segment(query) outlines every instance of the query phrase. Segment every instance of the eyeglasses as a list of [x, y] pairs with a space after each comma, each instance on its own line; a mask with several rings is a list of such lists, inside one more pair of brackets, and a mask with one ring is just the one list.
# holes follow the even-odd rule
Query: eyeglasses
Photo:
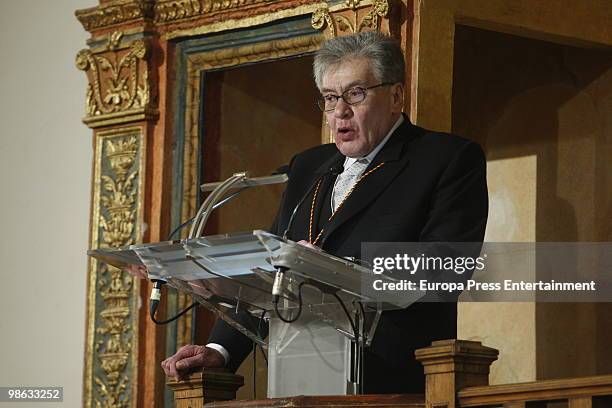
[[355, 105], [360, 103], [366, 98], [368, 90], [388, 85], [392, 85], [392, 83], [385, 82], [369, 87], [362, 87], [358, 86], [350, 88], [343, 92], [340, 96], [332, 94], [328, 94], [320, 96], [317, 101], [317, 104], [320, 109], [325, 112], [333, 111], [336, 107], [338, 100], [343, 99], [348, 105]]

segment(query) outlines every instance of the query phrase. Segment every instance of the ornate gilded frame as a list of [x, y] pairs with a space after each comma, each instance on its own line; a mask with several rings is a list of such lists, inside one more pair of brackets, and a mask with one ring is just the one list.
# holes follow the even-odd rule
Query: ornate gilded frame
[[[119, 269], [103, 264], [90, 257], [88, 292], [88, 321], [84, 380], [85, 406], [91, 406], [94, 399], [97, 406], [132, 406], [138, 383], [138, 348], [132, 346], [138, 342], [139, 329], [138, 318], [140, 283]], [[128, 127], [98, 132], [95, 137], [92, 214], [91, 248], [110, 247], [119, 247], [138, 242], [141, 235], [145, 181], [144, 175], [146, 152], [146, 140], [141, 127]]]

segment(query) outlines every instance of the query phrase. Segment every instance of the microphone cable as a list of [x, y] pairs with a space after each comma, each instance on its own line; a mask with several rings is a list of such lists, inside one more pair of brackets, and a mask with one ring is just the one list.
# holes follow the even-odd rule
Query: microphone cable
[[301, 314], [303, 308], [302, 295], [302, 289], [304, 285], [307, 285], [317, 289], [323, 293], [329, 293], [335, 298], [342, 308], [352, 329], [355, 340], [358, 341], [359, 335], [355, 322], [352, 318], [344, 302], [337, 293], [337, 291], [323, 291], [319, 286], [303, 280], [298, 286], [298, 309], [296, 314], [294, 317], [290, 318], [282, 316], [278, 307], [278, 297], [273, 299], [274, 310], [278, 318], [285, 323], [292, 323], [298, 320]]
[[283, 234], [283, 238], [286, 239], [290, 230], [293, 225], [298, 210], [302, 205], [306, 199], [311, 193], [314, 189], [320, 180], [329, 175], [333, 175], [336, 176], [343, 172], [344, 168], [343, 165], [336, 165], [331, 167], [324, 173], [320, 177], [316, 179], [294, 208], [291, 215], [286, 228]]
[[161, 297], [161, 286], [167, 282], [160, 280], [153, 280], [154, 286], [152, 290], [150, 299], [149, 312], [151, 319], [155, 324], [160, 325], [164, 325], [169, 323], [177, 319], [185, 314], [190, 310], [200, 304], [194, 301], [191, 305], [184, 309], [176, 315], [170, 318], [161, 321], [156, 319], [155, 315], [158, 308]]
[[[161, 298], [161, 288], [166, 282], [162, 280], [152, 280], [154, 285], [151, 291], [149, 306], [149, 314], [152, 321], [158, 325], [164, 325], [176, 320], [198, 305], [198, 303], [194, 302], [174, 316], [164, 320], [159, 320], [155, 317]], [[194, 216], [181, 224], [172, 231], [168, 237], [167, 241], [172, 241], [174, 235], [182, 229], [194, 221], [195, 217]]]

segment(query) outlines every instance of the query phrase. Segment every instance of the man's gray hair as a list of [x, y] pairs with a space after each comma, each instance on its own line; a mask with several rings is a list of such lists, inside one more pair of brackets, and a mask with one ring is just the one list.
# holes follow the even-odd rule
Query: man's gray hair
[[405, 78], [405, 65], [403, 53], [400, 45], [396, 40], [379, 32], [363, 32], [348, 36], [336, 37], [325, 42], [315, 55], [313, 67], [316, 86], [321, 90], [323, 77], [330, 68], [348, 59], [355, 58], [367, 58], [377, 80], [381, 82], [398, 83], [404, 84]]

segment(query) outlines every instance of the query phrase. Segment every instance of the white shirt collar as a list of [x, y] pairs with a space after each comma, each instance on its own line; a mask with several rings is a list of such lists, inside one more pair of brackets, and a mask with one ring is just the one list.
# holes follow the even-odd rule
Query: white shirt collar
[[[352, 157], [345, 157], [344, 169], [347, 169], [358, 160], [365, 159], [369, 163], [373, 160], [380, 150], [382, 149], [396, 129], [403, 123], [403, 115], [401, 115], [389, 131], [385, 137], [370, 153], [364, 157], [350, 158]], [[331, 195], [331, 208], [334, 209], [335, 208], [334, 201], [334, 192]], [[334, 191], [338, 182], [338, 176], [334, 183]]]
[[367, 160], [368, 163], [372, 162], [372, 161], [378, 153], [384, 146], [387, 142], [393, 133], [403, 122], [403, 115], [401, 115], [389, 131], [383, 140], [369, 153], [364, 157], [358, 157], [354, 158], [350, 157], [345, 157], [344, 167], [345, 169], [349, 167], [358, 160], [363, 159]]

